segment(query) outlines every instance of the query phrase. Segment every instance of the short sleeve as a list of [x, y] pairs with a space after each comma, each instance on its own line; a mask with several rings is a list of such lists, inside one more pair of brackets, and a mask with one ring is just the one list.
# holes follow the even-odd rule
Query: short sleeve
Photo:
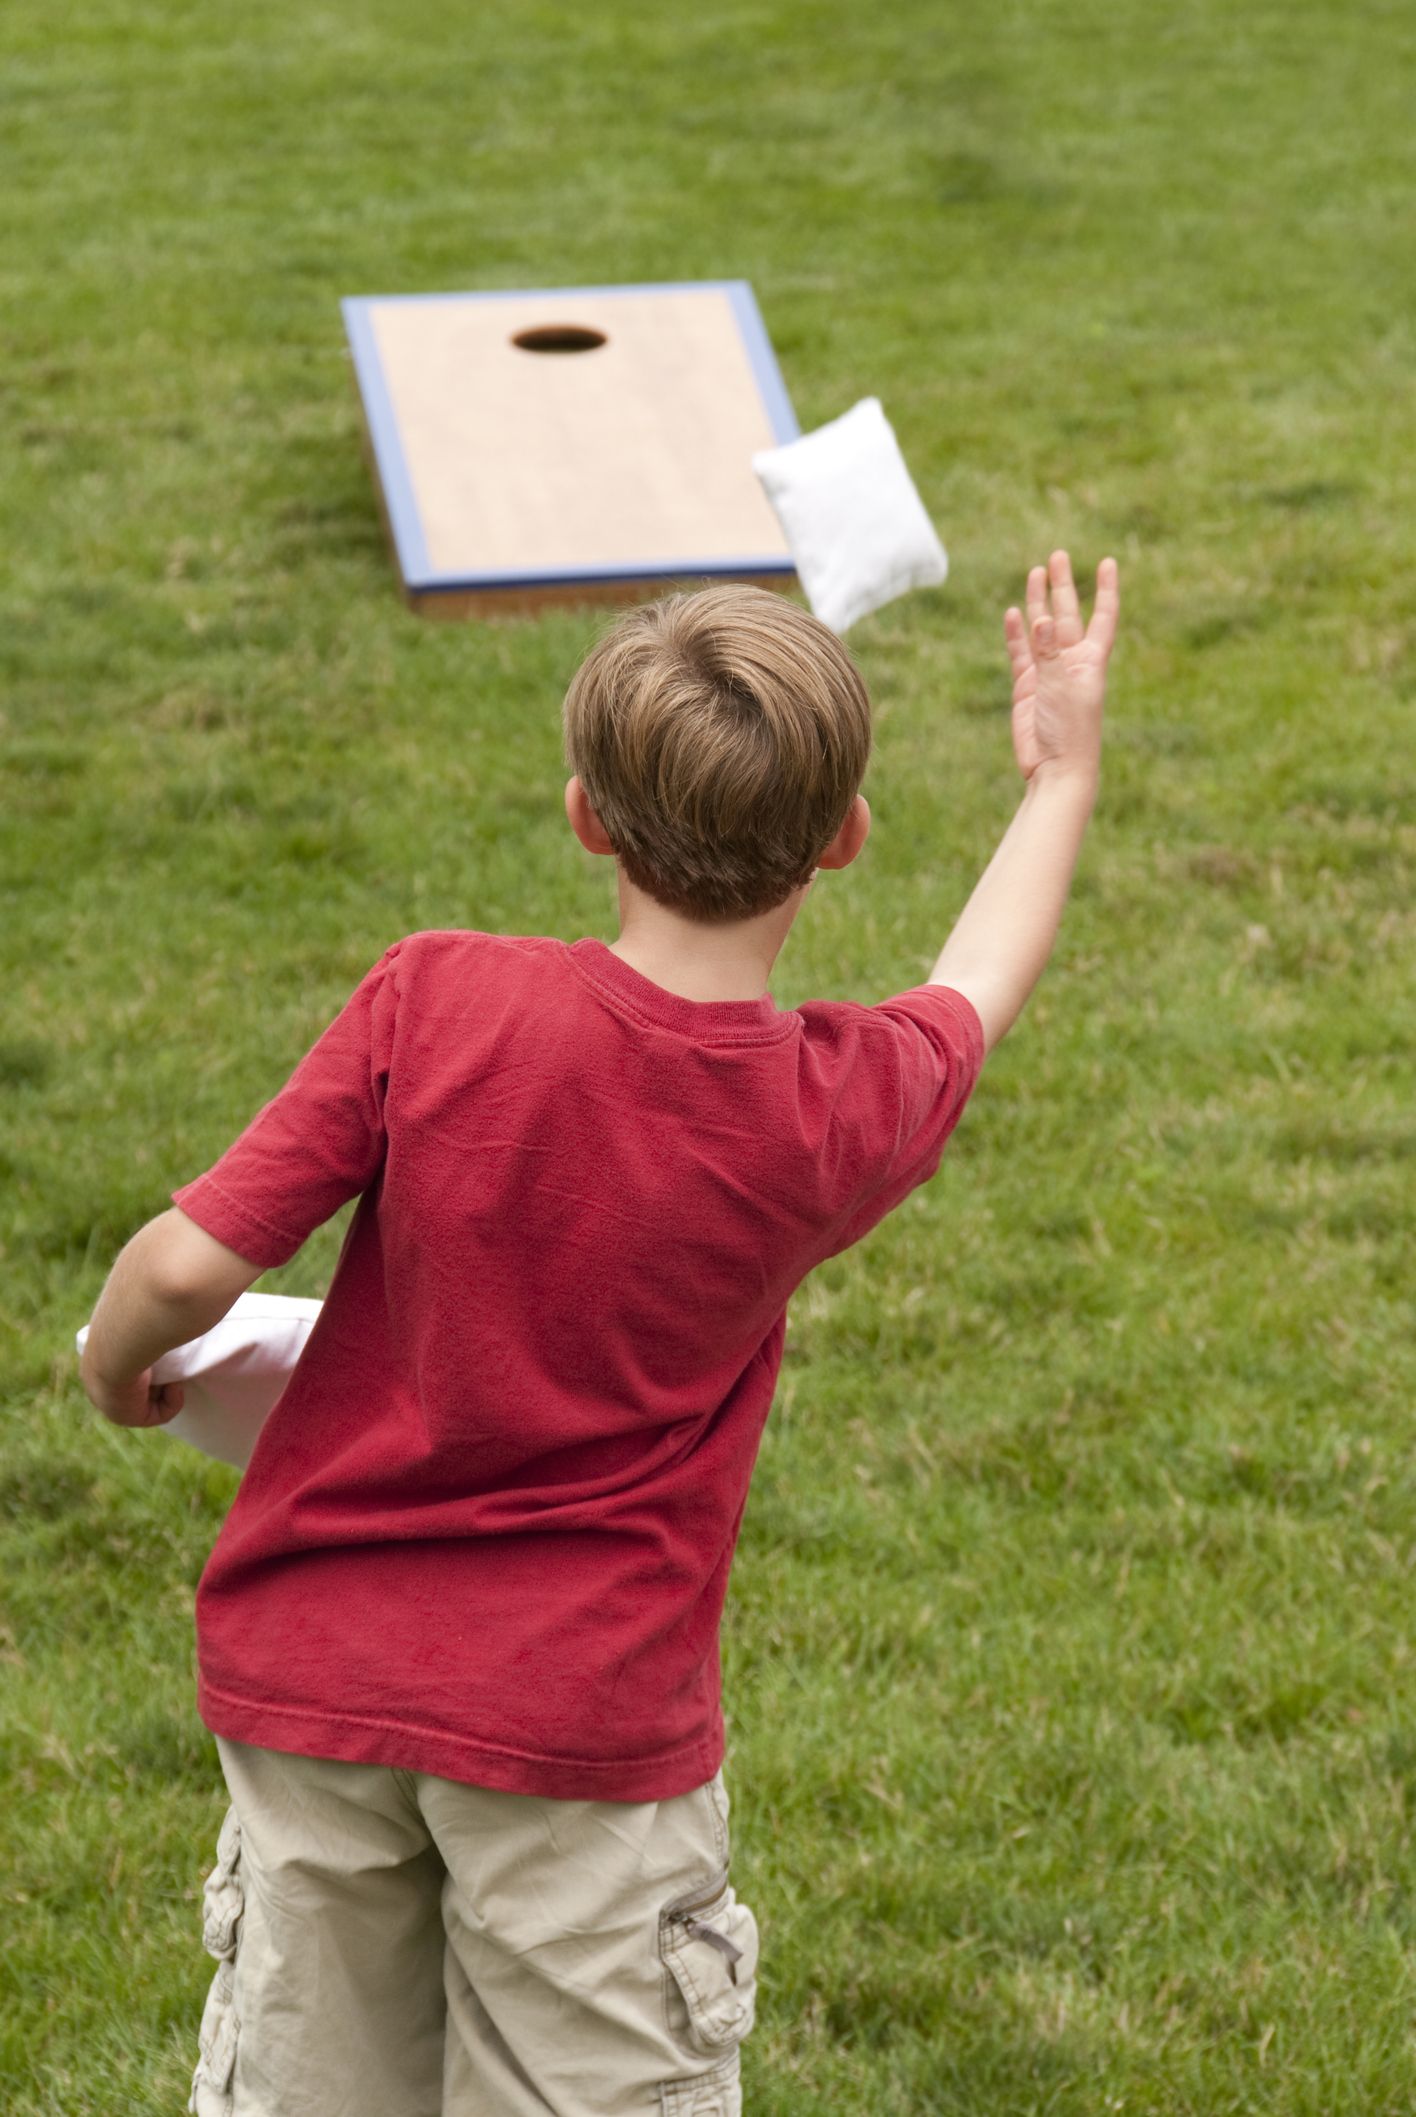
[[985, 1055], [984, 1031], [973, 1004], [961, 993], [942, 985], [924, 985], [869, 1008], [869, 1015], [890, 1028], [894, 1071], [896, 1135], [893, 1152], [865, 1195], [855, 1201], [843, 1231], [839, 1231], [832, 1250], [848, 1248], [937, 1170], [947, 1141], [958, 1122], [981, 1071]]
[[395, 944], [364, 978], [338, 1016], [301, 1061], [285, 1086], [258, 1114], [209, 1171], [171, 1194], [173, 1203], [219, 1241], [264, 1270], [289, 1261], [316, 1227], [374, 1182], [382, 1167], [385, 1150], [384, 1103], [397, 1018], [397, 960], [400, 944]]

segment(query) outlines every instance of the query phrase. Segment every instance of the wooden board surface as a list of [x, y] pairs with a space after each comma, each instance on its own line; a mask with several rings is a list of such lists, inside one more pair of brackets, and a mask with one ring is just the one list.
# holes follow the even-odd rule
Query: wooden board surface
[[[422, 607], [441, 591], [463, 599], [479, 590], [589, 589], [703, 573], [732, 577], [791, 576], [791, 554], [750, 464], [753, 451], [793, 437], [797, 427], [749, 288], [730, 282], [662, 288], [566, 290], [522, 294], [368, 298], [344, 304], [375, 464], [407, 594]], [[532, 351], [516, 343], [518, 335], [551, 326], [575, 327], [604, 341], [582, 351]]]

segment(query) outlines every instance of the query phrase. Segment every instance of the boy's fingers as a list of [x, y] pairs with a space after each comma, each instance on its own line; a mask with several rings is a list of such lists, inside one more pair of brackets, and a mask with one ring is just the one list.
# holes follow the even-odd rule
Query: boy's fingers
[[1119, 575], [1115, 558], [1104, 558], [1098, 569], [1095, 605], [1092, 618], [1087, 630], [1087, 639], [1099, 648], [1103, 656], [1109, 655], [1116, 634], [1119, 612]]
[[1012, 671], [1015, 680], [1026, 672], [1032, 665], [1032, 657], [1029, 649], [1027, 632], [1021, 611], [1016, 607], [1010, 607], [1004, 616], [1005, 637]]
[[1041, 616], [1033, 624], [1031, 634], [1032, 655], [1039, 662], [1054, 658], [1058, 651], [1057, 626], [1050, 616]]
[[1048, 570], [1052, 593], [1052, 606], [1060, 643], [1064, 645], [1074, 644], [1082, 638], [1083, 632], [1079, 600], [1073, 579], [1068, 552], [1060, 549], [1051, 554]]
[[1025, 600], [1029, 631], [1035, 626], [1039, 618], [1045, 615], [1047, 610], [1047, 572], [1043, 566], [1035, 566], [1028, 574]]

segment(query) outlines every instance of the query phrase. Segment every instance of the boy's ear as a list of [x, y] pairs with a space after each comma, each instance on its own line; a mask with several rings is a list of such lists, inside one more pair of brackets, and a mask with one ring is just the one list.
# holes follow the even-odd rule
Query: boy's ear
[[862, 850], [869, 833], [871, 819], [868, 804], [863, 796], [856, 795], [840, 829], [831, 842], [817, 857], [816, 866], [822, 869], [839, 869], [848, 866]]
[[577, 775], [573, 775], [568, 782], [565, 791], [565, 806], [568, 819], [578, 839], [587, 850], [596, 854], [613, 854], [614, 849]]

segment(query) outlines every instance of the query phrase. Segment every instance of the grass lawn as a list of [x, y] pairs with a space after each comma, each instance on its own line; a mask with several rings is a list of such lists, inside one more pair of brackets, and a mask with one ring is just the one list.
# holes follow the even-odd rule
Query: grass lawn
[[[336, 306], [341, 293], [744, 275], [753, 281], [804, 426], [879, 393], [952, 554], [950, 584], [891, 607], [851, 635], [879, 704], [872, 845], [858, 869], [822, 881], [782, 961], [776, 997], [881, 997], [924, 972], [1014, 802], [1000, 617], [1030, 560], [1065, 542], [1084, 571], [1114, 549], [1126, 600], [1103, 796], [1056, 961], [1021, 1026], [993, 1060], [936, 1183], [802, 1291], [743, 1536], [725, 1634], [738, 1882], [764, 1926], [763, 2012], [743, 2057], [749, 2117], [1405, 2116], [1416, 2102], [1416, 1675], [1411, 1196], [1415, 1170], [1411, 222], [1416, 24], [1395, 0], [813, 4], [397, 6], [96, 0], [72, 14], [12, 0], [5, 11], [0, 644], [0, 1315], [4, 1979], [0, 2063], [6, 2117], [153, 2117], [182, 2108], [206, 1977], [196, 1900], [225, 1803], [192, 1697], [191, 1595], [234, 1479], [162, 1437], [112, 1431], [81, 1400], [70, 1349], [119, 1244], [234, 1137], [391, 939], [427, 926], [611, 935], [608, 885], [562, 822], [557, 703], [598, 617], [439, 628], [401, 610], [379, 529]], [[333, 1225], [269, 1285], [321, 1292], [340, 1236]]]

